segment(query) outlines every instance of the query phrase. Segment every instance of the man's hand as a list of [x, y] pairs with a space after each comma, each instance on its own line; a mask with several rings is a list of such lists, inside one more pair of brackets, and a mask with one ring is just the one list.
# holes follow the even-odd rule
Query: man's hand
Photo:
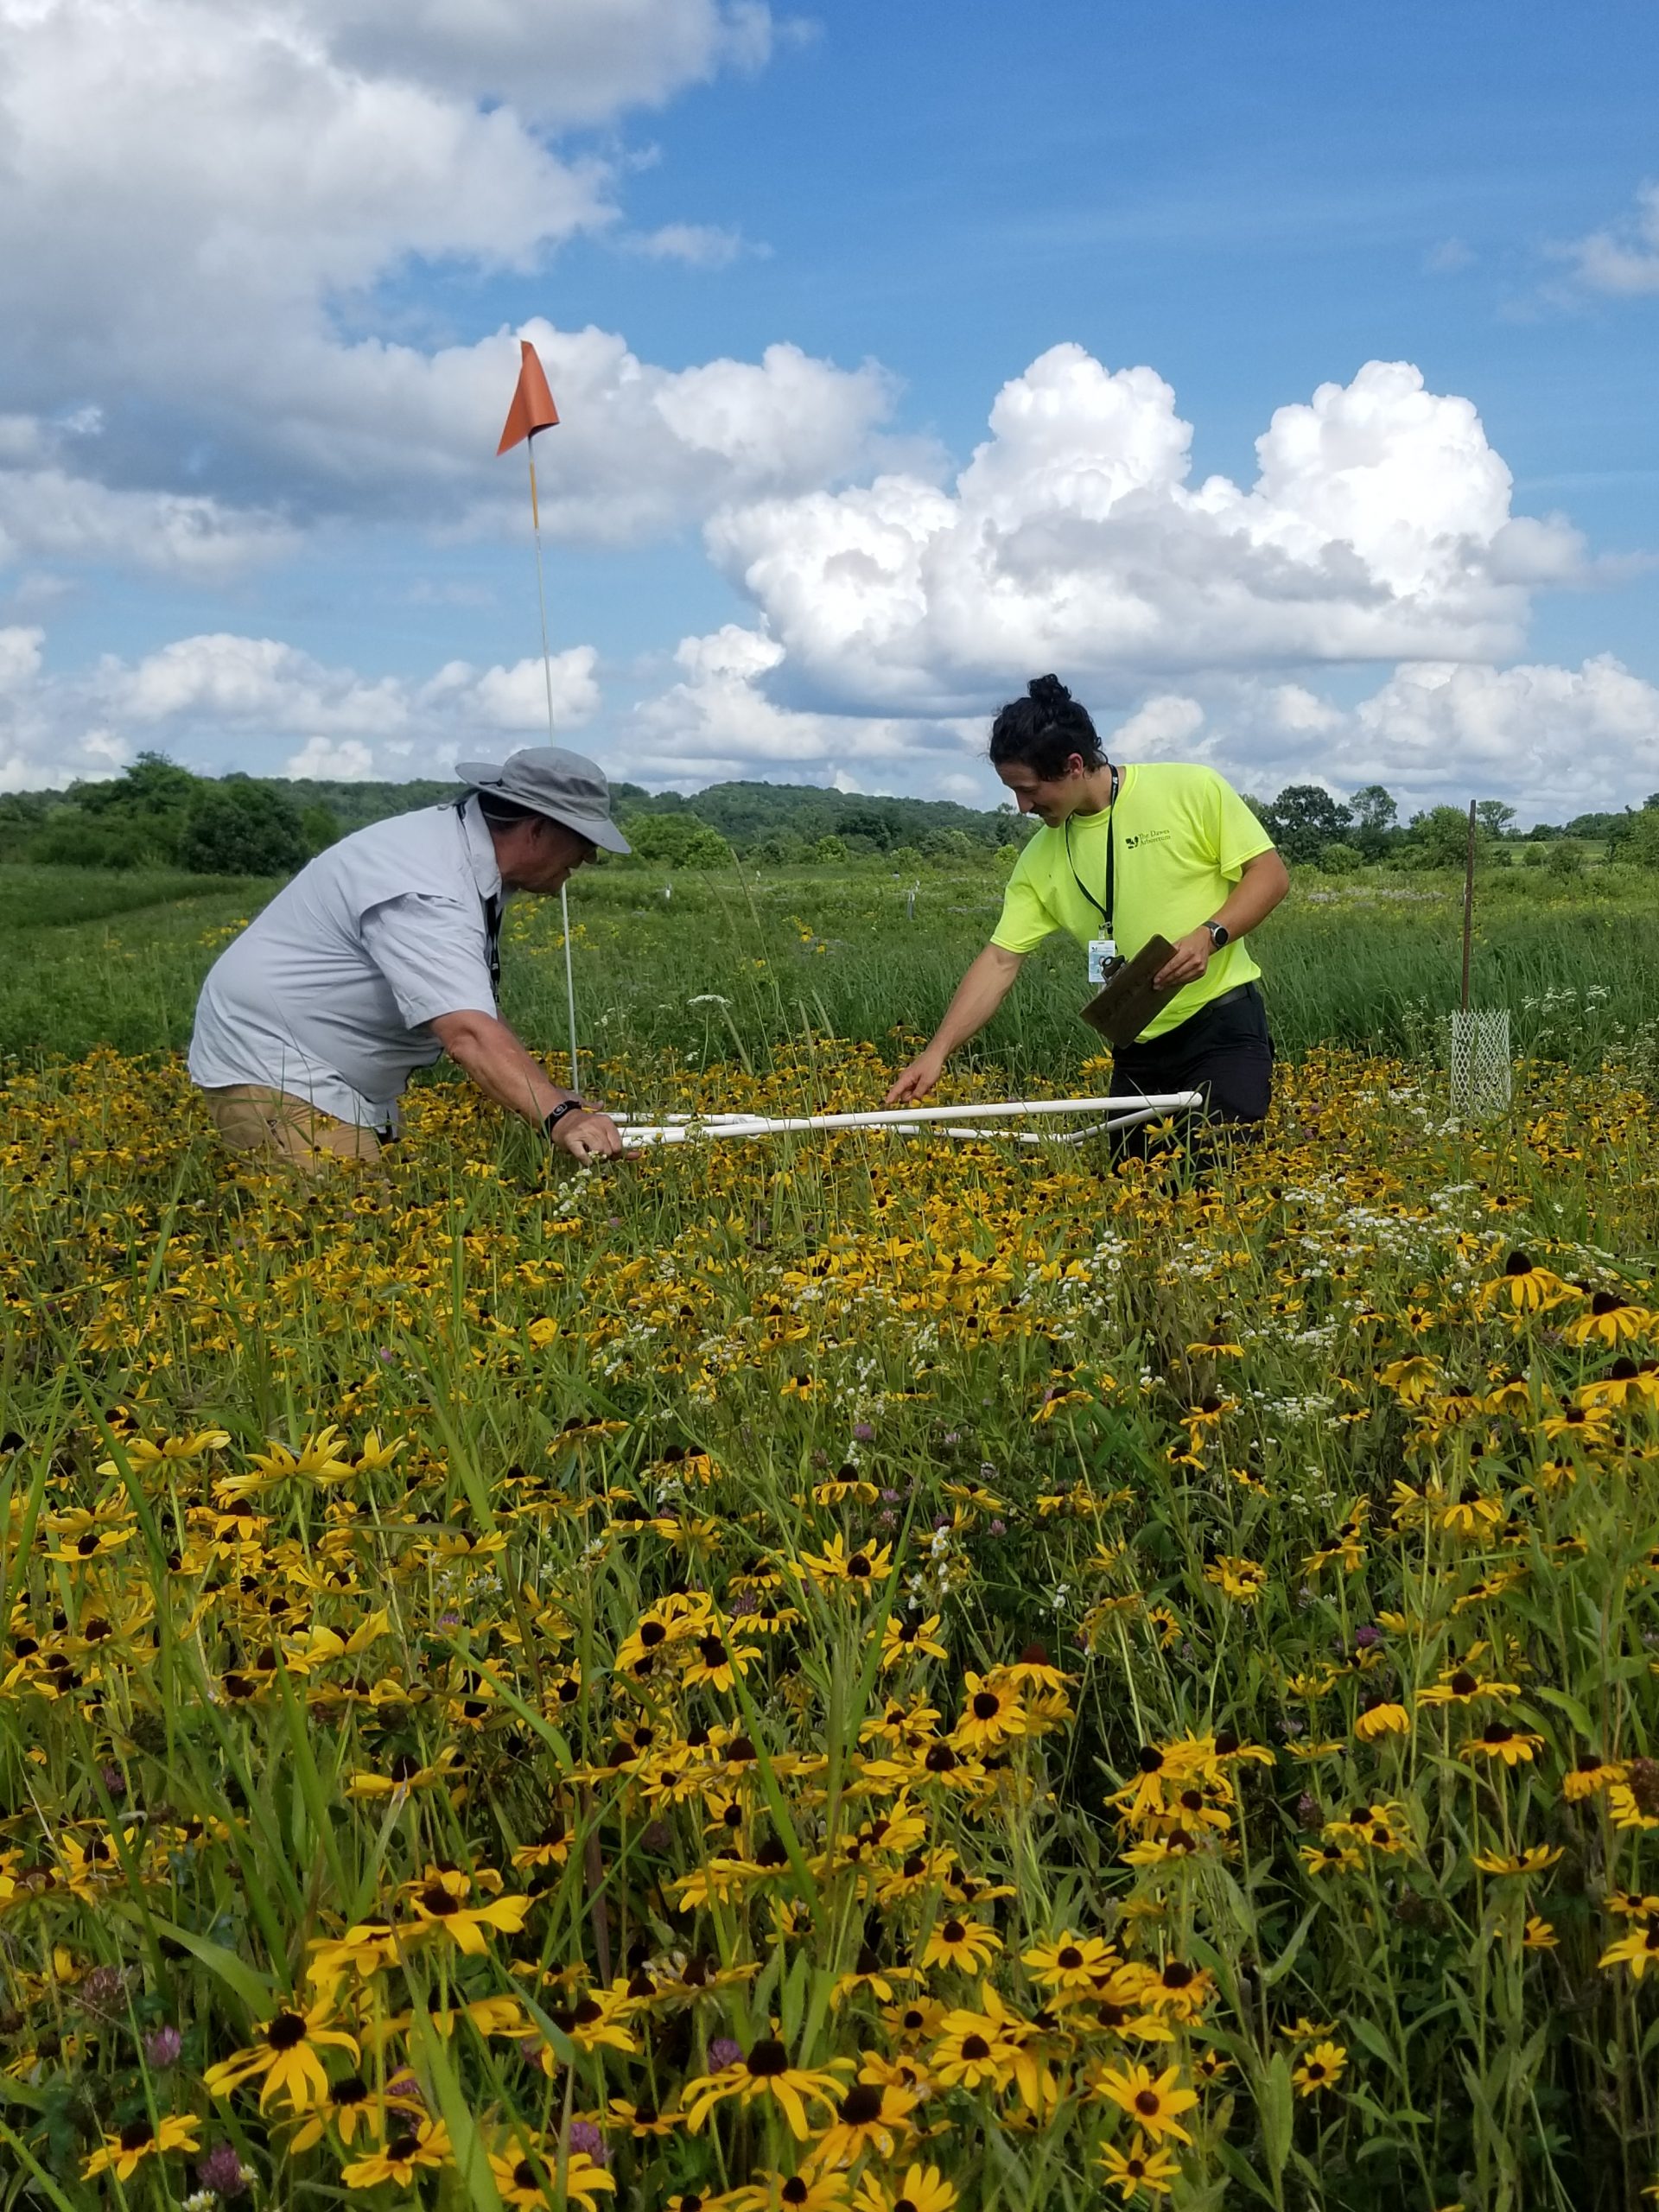
[[1209, 931], [1202, 926], [1176, 942], [1169, 958], [1157, 972], [1154, 979], [1154, 988], [1163, 990], [1183, 986], [1204, 976], [1216, 949]]
[[944, 1058], [931, 1048], [925, 1051], [904, 1069], [887, 1091], [884, 1103], [889, 1106], [917, 1103], [926, 1096], [937, 1084], [944, 1070]]
[[596, 1158], [619, 1156], [624, 1150], [624, 1140], [612, 1120], [602, 1112], [590, 1111], [563, 1116], [550, 1132], [550, 1141], [582, 1164]]

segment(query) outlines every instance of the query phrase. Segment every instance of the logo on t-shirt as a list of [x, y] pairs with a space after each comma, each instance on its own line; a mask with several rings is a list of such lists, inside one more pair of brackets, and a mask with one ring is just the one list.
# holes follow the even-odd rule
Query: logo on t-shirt
[[1168, 827], [1160, 827], [1142, 831], [1128, 836], [1124, 840], [1126, 850], [1133, 850], [1143, 844], [1154, 842], [1167, 841], [1173, 834]]

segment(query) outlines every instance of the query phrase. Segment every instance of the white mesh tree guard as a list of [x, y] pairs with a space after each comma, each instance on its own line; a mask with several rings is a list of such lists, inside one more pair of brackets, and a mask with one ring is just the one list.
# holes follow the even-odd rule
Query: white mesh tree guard
[[1509, 1012], [1463, 1008], [1449, 1017], [1448, 1064], [1451, 1113], [1458, 1121], [1483, 1121], [1509, 1109], [1512, 1096], [1512, 1056]]

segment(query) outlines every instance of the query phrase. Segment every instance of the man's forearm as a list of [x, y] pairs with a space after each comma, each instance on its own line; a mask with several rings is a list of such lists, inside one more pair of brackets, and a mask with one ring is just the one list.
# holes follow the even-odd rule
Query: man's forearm
[[1024, 957], [990, 944], [978, 956], [965, 974], [928, 1048], [943, 1059], [985, 1027], [997, 1011], [1017, 976]]
[[431, 1025], [448, 1054], [491, 1101], [539, 1128], [552, 1109], [573, 1095], [553, 1084], [543, 1068], [505, 1022], [480, 1012], [443, 1016]]

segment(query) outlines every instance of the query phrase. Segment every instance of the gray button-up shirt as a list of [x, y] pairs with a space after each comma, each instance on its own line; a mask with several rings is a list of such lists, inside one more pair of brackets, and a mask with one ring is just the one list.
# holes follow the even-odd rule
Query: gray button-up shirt
[[442, 1048], [429, 1026], [436, 1016], [470, 1009], [495, 1014], [484, 901], [500, 897], [502, 884], [489, 832], [474, 798], [461, 810], [447, 805], [396, 817], [345, 836], [303, 868], [224, 952], [207, 976], [198, 1003], [188, 1067], [194, 1083], [207, 1090], [254, 1084], [295, 1095], [340, 1120], [386, 1133], [397, 1126], [397, 1101], [412, 1071], [439, 1058]]

